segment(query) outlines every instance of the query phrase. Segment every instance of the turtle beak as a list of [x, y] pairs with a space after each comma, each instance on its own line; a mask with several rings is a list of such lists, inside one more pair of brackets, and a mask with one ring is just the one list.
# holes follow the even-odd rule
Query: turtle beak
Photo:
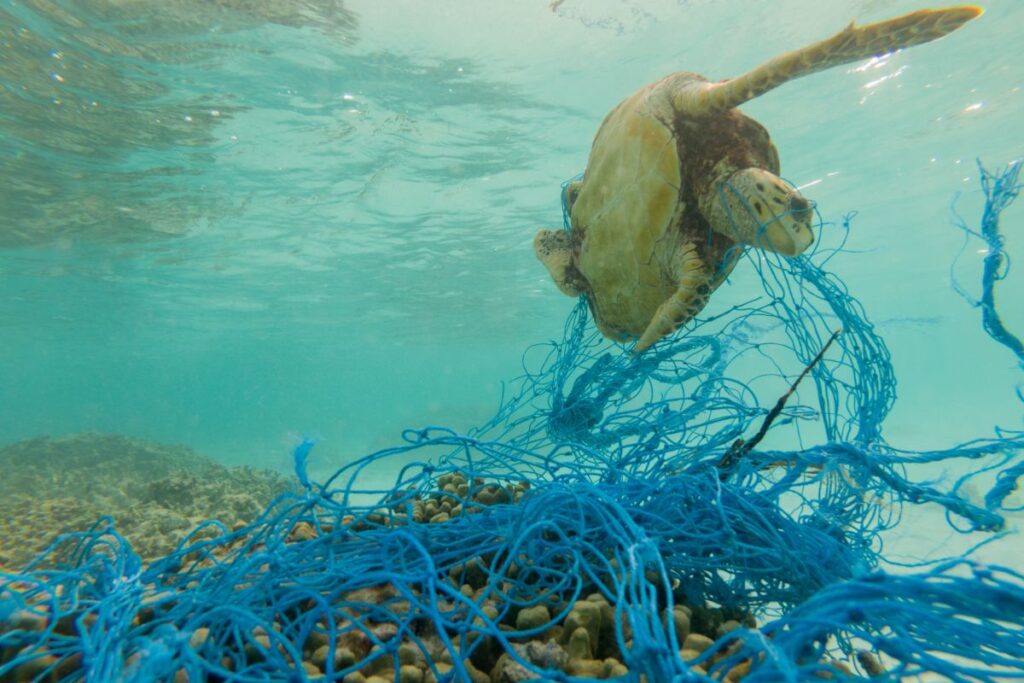
[[803, 252], [814, 243], [814, 235], [810, 225], [814, 214], [812, 203], [795, 191], [790, 194], [786, 204], [787, 210], [783, 213], [776, 215], [774, 219], [765, 226], [762, 238], [765, 247], [775, 252], [788, 257], [796, 256]]
[[798, 256], [814, 241], [810, 229], [797, 223], [790, 225], [785, 225], [778, 220], [766, 227], [762, 238], [764, 247], [773, 252], [789, 257]]
[[814, 240], [814, 235], [809, 220], [806, 222], [794, 222], [790, 228], [793, 243], [792, 252], [785, 255], [790, 256], [795, 256], [801, 254], [813, 244]]
[[790, 214], [795, 221], [809, 224], [813, 212], [811, 204], [808, 200], [795, 191], [790, 197], [789, 204]]
[[794, 256], [800, 254], [812, 245], [814, 241], [814, 234], [811, 226], [814, 215], [814, 204], [795, 191], [789, 199], [789, 215], [791, 219], [790, 230], [793, 240]]

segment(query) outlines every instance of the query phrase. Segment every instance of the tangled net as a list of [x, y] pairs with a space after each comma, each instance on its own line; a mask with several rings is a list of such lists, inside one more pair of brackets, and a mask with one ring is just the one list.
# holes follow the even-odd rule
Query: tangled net
[[[196, 529], [167, 557], [145, 566], [108, 521], [56, 540], [47, 553], [71, 559], [60, 568], [0, 573], [0, 680], [173, 681], [447, 681], [592, 680], [703, 681], [900, 680], [929, 671], [954, 682], [1024, 679], [1024, 575], [959, 557], [911, 573], [882, 570], [882, 533], [897, 525], [903, 503], [940, 505], [957, 531], [1003, 533], [1010, 496], [1024, 472], [1024, 433], [1007, 431], [940, 451], [901, 451], [886, 444], [880, 429], [894, 401], [895, 380], [886, 346], [845, 286], [822, 268], [843, 244], [791, 260], [753, 251], [743, 257], [759, 276], [762, 291], [636, 356], [598, 337], [581, 300], [569, 316], [562, 341], [532, 347], [524, 356], [524, 374], [507, 386], [494, 419], [464, 435], [438, 426], [404, 432], [403, 443], [348, 464], [323, 483], [309, 479], [306, 466], [315, 444], [305, 440], [294, 451], [296, 473], [305, 494], [281, 496], [249, 526], [230, 529], [213, 520]], [[998, 217], [1019, 190], [1016, 164], [997, 176], [983, 175], [987, 201], [982, 236], [990, 245], [982, 298], [986, 329], [1013, 350], [1013, 337], [998, 318], [991, 289], [1003, 273]], [[907, 474], [915, 464], [972, 460], [972, 474], [951, 483], [917, 483]], [[383, 492], [360, 488], [365, 470], [382, 462], [398, 470], [394, 486]], [[991, 483], [981, 502], [959, 493], [973, 476]], [[794, 445], [777, 451], [757, 448], [765, 432]], [[796, 403], [773, 399], [790, 386]], [[791, 383], [803, 370], [810, 384]]]

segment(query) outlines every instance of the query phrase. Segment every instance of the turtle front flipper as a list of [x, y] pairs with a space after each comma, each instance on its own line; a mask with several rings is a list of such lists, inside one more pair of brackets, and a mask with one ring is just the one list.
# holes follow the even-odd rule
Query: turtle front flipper
[[540, 230], [535, 237], [533, 244], [536, 256], [548, 270], [560, 291], [571, 297], [576, 297], [582, 294], [577, 282], [578, 276], [572, 262], [572, 249], [569, 237], [563, 230]]
[[698, 255], [697, 248], [692, 242], [681, 246], [676, 258], [675, 274], [678, 284], [676, 292], [658, 308], [633, 350], [636, 353], [640, 353], [696, 316], [705, 306], [712, 291], [714, 274]]
[[756, 97], [792, 79], [840, 65], [865, 59], [936, 40], [956, 30], [966, 23], [982, 14], [982, 9], [974, 5], [931, 10], [920, 10], [892, 19], [857, 27], [853, 23], [832, 37], [804, 48], [781, 55], [739, 77], [713, 84], [704, 83], [684, 90], [674, 98], [679, 109], [690, 114], [697, 114], [730, 109]]

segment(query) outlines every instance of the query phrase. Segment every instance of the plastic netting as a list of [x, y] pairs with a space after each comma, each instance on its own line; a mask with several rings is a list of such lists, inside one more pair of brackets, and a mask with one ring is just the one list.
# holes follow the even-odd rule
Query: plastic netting
[[971, 230], [963, 219], [957, 216], [957, 224], [964, 232], [967, 240], [972, 236], [985, 242], [986, 250], [983, 262], [982, 291], [980, 299], [973, 299], [953, 276], [953, 287], [971, 304], [982, 309], [983, 327], [994, 340], [1010, 349], [1024, 368], [1024, 343], [1006, 327], [995, 304], [995, 284], [1008, 275], [1010, 262], [1004, 248], [1005, 238], [999, 230], [999, 218], [1001, 213], [1019, 194], [1021, 185], [1019, 179], [1021, 161], [1017, 160], [1000, 172], [993, 174], [987, 171], [979, 161], [978, 166], [982, 187], [987, 199], [979, 231]]
[[[895, 399], [895, 381], [886, 345], [841, 281], [823, 268], [842, 248], [850, 217], [827, 228], [834, 245], [791, 260], [752, 250], [743, 257], [753, 284], [739, 301], [724, 287], [705, 316], [638, 356], [598, 336], [581, 299], [567, 320], [564, 339], [528, 349], [523, 375], [506, 386], [495, 418], [465, 435], [437, 426], [405, 432], [402, 444], [351, 462], [322, 483], [308, 478], [306, 464], [316, 448], [306, 440], [293, 453], [302, 494], [281, 496], [257, 522], [234, 530], [212, 521], [196, 529], [167, 557], [145, 566], [107, 519], [88, 532], [62, 536], [35, 565], [0, 576], [0, 680], [259, 681], [516, 681], [520, 680], [785, 681], [833, 679], [895, 681], [928, 671], [953, 682], [1024, 679], [1024, 575], [962, 558], [895, 574], [882, 569], [882, 533], [898, 524], [904, 503], [942, 505], [952, 526], [985, 542], [1000, 533], [1024, 464], [1024, 433], [1007, 431], [935, 452], [897, 450], [884, 441], [881, 427]], [[997, 176], [983, 175], [986, 207], [981, 233], [997, 259], [983, 281], [986, 326], [1000, 342], [1015, 339], [998, 318], [990, 290], [1003, 273], [998, 217], [1019, 190], [1016, 164]], [[908, 473], [918, 464], [968, 462], [971, 474], [951, 482], [919, 482]], [[363, 486], [366, 470], [384, 464], [396, 470], [394, 485], [380, 492]], [[959, 493], [974, 476], [990, 483], [981, 502]], [[751, 434], [768, 426], [775, 450], [762, 449]], [[789, 403], [775, 400], [809, 369]], [[833, 347], [813, 362], [839, 328]]]

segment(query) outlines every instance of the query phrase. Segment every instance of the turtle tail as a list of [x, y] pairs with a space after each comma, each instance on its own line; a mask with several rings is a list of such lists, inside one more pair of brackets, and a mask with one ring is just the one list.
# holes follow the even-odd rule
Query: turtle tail
[[840, 65], [865, 59], [936, 40], [954, 31], [981, 14], [983, 10], [975, 5], [949, 8], [920, 10], [895, 18], [858, 27], [853, 23], [832, 37], [804, 48], [781, 55], [736, 78], [706, 86], [698, 93], [687, 93], [681, 99], [682, 108], [692, 113], [730, 109], [758, 96], [792, 79]]

